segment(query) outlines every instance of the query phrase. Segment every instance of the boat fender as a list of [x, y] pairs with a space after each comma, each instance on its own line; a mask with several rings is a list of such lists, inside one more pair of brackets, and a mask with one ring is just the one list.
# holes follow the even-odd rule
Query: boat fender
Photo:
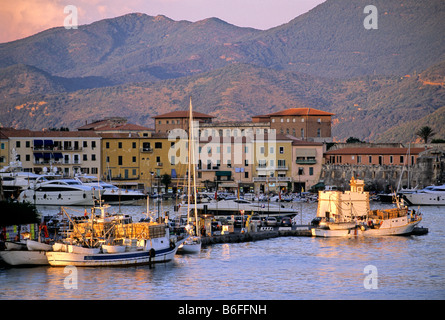
[[175, 248], [175, 243], [171, 241], [170, 244], [170, 248], [173, 249]]
[[83, 198], [85, 199], [86, 198], [86, 194], [84, 192], [83, 194]]
[[47, 197], [47, 195], [45, 193], [43, 197], [45, 200]]
[[149, 252], [150, 258], [154, 258], [156, 254], [156, 252], [154, 248], [151, 248]]

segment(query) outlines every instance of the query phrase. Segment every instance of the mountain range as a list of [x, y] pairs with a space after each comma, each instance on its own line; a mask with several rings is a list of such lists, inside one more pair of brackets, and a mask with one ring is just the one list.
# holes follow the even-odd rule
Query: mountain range
[[352, 136], [367, 141], [405, 142], [416, 140], [415, 132], [420, 126], [429, 125], [435, 130], [437, 138], [445, 138], [445, 94], [444, 90], [445, 74], [445, 3], [441, 0], [418, 1], [410, 0], [380, 0], [372, 2], [378, 10], [378, 29], [366, 30], [363, 24], [366, 14], [362, 11], [369, 1], [328, 0], [315, 8], [283, 25], [265, 31], [234, 26], [214, 17], [197, 22], [174, 21], [164, 16], [154, 17], [139, 13], [103, 20], [74, 29], [53, 28], [21, 40], [0, 44], [0, 121], [3, 126], [34, 129], [65, 126], [73, 129], [89, 121], [117, 115], [127, 117], [130, 122], [151, 127], [155, 115], [175, 110], [186, 110], [189, 95], [193, 97], [195, 110], [217, 116], [216, 120], [250, 120], [251, 116], [279, 111], [291, 107], [311, 107], [335, 113], [332, 132], [335, 139], [340, 141]]

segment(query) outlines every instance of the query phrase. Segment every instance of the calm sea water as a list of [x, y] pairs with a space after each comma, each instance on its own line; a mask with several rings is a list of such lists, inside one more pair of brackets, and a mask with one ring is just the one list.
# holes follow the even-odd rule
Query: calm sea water
[[[144, 266], [118, 268], [77, 268], [77, 288], [66, 288], [64, 281], [70, 274], [64, 272], [64, 268], [48, 267], [14, 268], [0, 268], [0, 300], [86, 299], [107, 300], [115, 299], [184, 300], [280, 300], [309, 299], [376, 299], [380, 300], [409, 299], [445, 299], [445, 207], [422, 207], [423, 221], [420, 226], [429, 227], [429, 234], [422, 236], [333, 239], [303, 237], [285, 237], [246, 243], [213, 245], [203, 248], [199, 255], [176, 255], [175, 260], [165, 264], [158, 264], [154, 267]], [[300, 222], [307, 223], [315, 216], [317, 204], [306, 204], [301, 207], [303, 214]], [[140, 219], [144, 206], [121, 207], [122, 211]], [[369, 271], [364, 271], [370, 265], [375, 276], [370, 289]], [[57, 208], [42, 208], [43, 214], [56, 212]], [[373, 203], [373, 207], [386, 207], [379, 203]]]

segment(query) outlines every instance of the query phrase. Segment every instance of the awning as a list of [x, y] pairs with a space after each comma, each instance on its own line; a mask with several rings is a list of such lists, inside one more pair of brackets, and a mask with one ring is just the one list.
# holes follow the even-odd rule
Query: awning
[[296, 151], [296, 156], [299, 157], [315, 157], [316, 155], [316, 149], [314, 148], [297, 148]]
[[230, 171], [216, 171], [215, 176], [231, 176], [232, 174], [232, 172]]
[[54, 145], [53, 140], [44, 140], [44, 146], [53, 146]]
[[53, 154], [54, 158], [54, 159], [58, 160], [59, 159], [63, 158], [63, 157], [62, 153], [55, 153]]
[[52, 154], [50, 153], [44, 153], [43, 156], [44, 159], [51, 159], [52, 158]]
[[43, 146], [43, 140], [34, 140], [33, 143], [35, 147], [38, 146]]
[[34, 156], [36, 159], [43, 158], [43, 153], [34, 153]]

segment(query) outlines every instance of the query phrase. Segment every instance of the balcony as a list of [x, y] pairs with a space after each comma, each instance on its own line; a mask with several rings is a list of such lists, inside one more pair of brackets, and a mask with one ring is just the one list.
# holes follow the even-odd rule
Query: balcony
[[317, 163], [318, 162], [314, 159], [297, 159], [295, 163], [297, 164], [304, 165], [313, 165]]
[[253, 177], [253, 181], [256, 182], [291, 182], [292, 180], [292, 178], [290, 177]]
[[153, 152], [153, 148], [146, 147], [142, 147], [141, 149], [140, 147], [140, 152], [145, 153], [151, 153]]

